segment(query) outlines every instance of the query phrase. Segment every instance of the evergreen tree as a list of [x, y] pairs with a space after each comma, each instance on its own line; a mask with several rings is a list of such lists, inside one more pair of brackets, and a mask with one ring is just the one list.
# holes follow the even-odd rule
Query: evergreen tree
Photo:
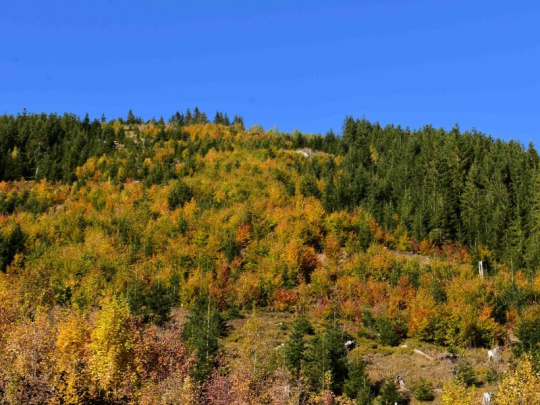
[[237, 125], [241, 128], [244, 129], [244, 122], [243, 118], [239, 115], [235, 115], [234, 119], [233, 120], [233, 125]]
[[215, 116], [214, 119], [214, 124], [223, 124], [224, 122], [223, 114], [218, 111]]
[[511, 270], [515, 271], [521, 267], [523, 255], [523, 241], [524, 243], [523, 233], [521, 227], [521, 219], [515, 209], [515, 213], [506, 230], [505, 239], [505, 244], [504, 257], [509, 265]]
[[179, 126], [184, 126], [185, 124], [185, 120], [184, 115], [177, 111], [170, 119], [169, 122], [175, 124]]
[[538, 361], [540, 361], [540, 307], [536, 306], [526, 312], [518, 324], [516, 332], [516, 336], [519, 338], [519, 342], [513, 349], [516, 355], [520, 355], [526, 352], [530, 353]]
[[200, 120], [199, 124], [200, 123], [204, 124], [209, 122], [209, 121], [205, 112], [202, 112], [201, 115]]
[[0, 234], [0, 270], [5, 271], [7, 266], [11, 263], [16, 254], [22, 252], [24, 249], [24, 245], [26, 240], [26, 236], [23, 232], [19, 224], [16, 224], [14, 228], [7, 234], [9, 235], [2, 237]]
[[426, 380], [422, 378], [416, 384], [414, 391], [414, 398], [420, 401], [433, 401], [435, 398], [432, 388], [432, 384]]
[[128, 113], [126, 123], [130, 125], [133, 124], [138, 124], [142, 123], [142, 120], [134, 115], [131, 109], [130, 109]]
[[355, 359], [349, 363], [349, 369], [348, 376], [344, 384], [343, 391], [349, 398], [356, 399], [358, 404], [368, 404], [372, 400], [373, 394], [370, 380], [365, 368], [363, 361], [359, 359]]
[[170, 209], [174, 209], [181, 206], [190, 201], [193, 195], [191, 188], [185, 184], [182, 180], [173, 180], [171, 186], [167, 199], [168, 203]]
[[201, 113], [198, 108], [199, 107], [195, 107], [193, 115], [193, 122], [194, 124], [198, 124], [202, 122], [202, 117]]
[[219, 312], [211, 301], [207, 301], [199, 298], [190, 309], [186, 324], [184, 326], [184, 338], [188, 347], [196, 354], [196, 361], [191, 370], [191, 374], [197, 381], [203, 381], [208, 377], [215, 365], [216, 357], [219, 351], [218, 338], [224, 335], [226, 331], [226, 326]]
[[526, 248], [525, 259], [528, 267], [536, 270], [540, 268], [540, 174], [538, 174], [534, 185], [532, 199], [532, 207], [530, 217], [530, 229]]
[[397, 404], [401, 405], [406, 403], [400, 396], [398, 390], [394, 381], [392, 378], [388, 378], [383, 384], [381, 388], [379, 402], [382, 405], [393, 405]]
[[284, 350], [285, 362], [288, 369], [290, 371], [294, 378], [298, 379], [302, 368], [302, 364], [305, 358], [305, 352], [306, 348], [304, 340], [304, 337], [306, 333], [305, 318], [300, 317], [295, 320], [292, 329], [292, 331], [285, 345]]
[[356, 134], [356, 123], [352, 116], [347, 116], [345, 119], [343, 126], [343, 138], [349, 149], [353, 146], [355, 140]]
[[[313, 390], [318, 391], [325, 389], [329, 389], [337, 394], [341, 394], [344, 382], [347, 377], [347, 355], [345, 347], [344, 332], [339, 324], [333, 322], [325, 327], [324, 332], [315, 336], [306, 352], [306, 362], [305, 373]], [[329, 372], [331, 379], [329, 388], [325, 386], [325, 377]]]

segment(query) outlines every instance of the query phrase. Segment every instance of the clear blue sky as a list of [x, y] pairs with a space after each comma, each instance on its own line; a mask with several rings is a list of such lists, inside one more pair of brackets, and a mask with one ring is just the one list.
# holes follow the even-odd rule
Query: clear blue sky
[[540, 5], [535, 1], [429, 1], [261, 0], [239, 1], [232, 0], [152, 1], [125, 0], [21, 1], [4, 2], [0, 16], [0, 113], [19, 113], [24, 108], [31, 112], [72, 112], [82, 116], [88, 111], [92, 117], [125, 117], [129, 108], [145, 119], [162, 115], [167, 119], [177, 110], [198, 106], [212, 118], [216, 110], [244, 115], [247, 126], [256, 123], [266, 128], [277, 126], [281, 130], [325, 133], [329, 128], [341, 133], [343, 118], [348, 114], [387, 124], [393, 123], [416, 128], [428, 123], [450, 129], [457, 122], [462, 129], [474, 128], [497, 137], [540, 144]]

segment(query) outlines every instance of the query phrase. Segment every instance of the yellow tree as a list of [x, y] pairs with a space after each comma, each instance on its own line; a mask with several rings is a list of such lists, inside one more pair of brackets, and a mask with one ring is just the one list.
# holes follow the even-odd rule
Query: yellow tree
[[458, 380], [450, 382], [443, 385], [443, 393], [441, 399], [441, 405], [475, 405], [479, 403], [477, 396], [476, 390], [473, 388], [468, 388], [462, 383]]
[[99, 388], [108, 396], [117, 394], [119, 389], [126, 383], [133, 360], [133, 341], [128, 304], [121, 299], [113, 297], [105, 301], [103, 306], [97, 317], [94, 328], [91, 334], [90, 353], [90, 370]]
[[515, 405], [540, 404], [540, 374], [534, 370], [530, 357], [525, 356], [514, 369], [506, 373], [499, 387], [494, 403], [497, 405]]
[[88, 339], [88, 329], [85, 318], [75, 313], [70, 313], [57, 324], [58, 332], [55, 344], [56, 372], [55, 374], [58, 400], [62, 403], [75, 404], [83, 403], [86, 397], [88, 385], [87, 374], [87, 367], [86, 346]]

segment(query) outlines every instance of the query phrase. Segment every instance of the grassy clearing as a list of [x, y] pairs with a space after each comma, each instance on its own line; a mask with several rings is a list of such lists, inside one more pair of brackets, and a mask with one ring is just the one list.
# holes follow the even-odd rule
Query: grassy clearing
[[[479, 399], [484, 391], [496, 391], [498, 377], [507, 369], [510, 356], [509, 350], [502, 351], [501, 355], [502, 361], [498, 363], [488, 361], [486, 349], [461, 349], [451, 354], [447, 348], [412, 339], [405, 340], [395, 347], [383, 345], [376, 341], [365, 337], [358, 338], [356, 332], [360, 329], [349, 323], [346, 328], [349, 333], [354, 336], [357, 342], [357, 347], [350, 352], [350, 356], [360, 356], [365, 362], [371, 381], [375, 384], [379, 384], [388, 377], [402, 376], [408, 388], [413, 389], [422, 379], [431, 384], [434, 390], [435, 398], [431, 403], [436, 404], [440, 403], [443, 384], [454, 379], [454, 370], [459, 362], [466, 361], [470, 364], [476, 376]], [[278, 351], [281, 344], [287, 340], [290, 325], [294, 319], [294, 313], [274, 312], [261, 309], [254, 311], [242, 311], [242, 319], [235, 319], [227, 322], [230, 329], [229, 335], [222, 340], [222, 345], [228, 358], [233, 362], [238, 358], [240, 352], [244, 333], [243, 328], [247, 321], [254, 320], [261, 333], [261, 342], [268, 348]], [[432, 359], [416, 353], [414, 349], [420, 350]], [[423, 403], [413, 398], [411, 404], [418, 404]], [[317, 330], [319, 325], [314, 325]]]

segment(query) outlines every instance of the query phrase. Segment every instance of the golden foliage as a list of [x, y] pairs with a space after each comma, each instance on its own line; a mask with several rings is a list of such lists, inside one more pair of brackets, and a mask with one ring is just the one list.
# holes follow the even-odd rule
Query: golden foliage
[[441, 405], [475, 405], [479, 403], [476, 390], [475, 388], [468, 388], [463, 384], [458, 381], [455, 381], [444, 384], [443, 389], [443, 393], [441, 399]]
[[540, 403], [540, 376], [538, 372], [533, 369], [533, 365], [530, 357], [525, 357], [519, 361], [516, 367], [505, 374], [499, 386], [494, 402], [497, 405], [515, 405], [536, 404]]
[[133, 362], [133, 341], [132, 330], [129, 317], [129, 308], [123, 300], [114, 297], [104, 301], [101, 311], [97, 314], [97, 318], [91, 334], [91, 341], [89, 348], [91, 353], [89, 361], [91, 374], [100, 388], [109, 393], [116, 393], [130, 377], [129, 373]]

